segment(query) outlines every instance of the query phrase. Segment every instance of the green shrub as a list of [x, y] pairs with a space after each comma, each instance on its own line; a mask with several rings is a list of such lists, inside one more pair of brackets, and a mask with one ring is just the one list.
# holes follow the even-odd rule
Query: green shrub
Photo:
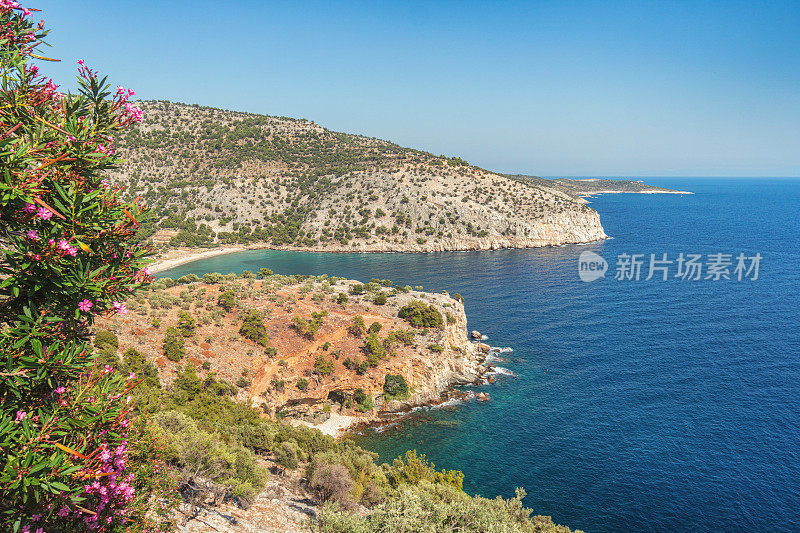
[[398, 311], [398, 317], [407, 320], [413, 327], [420, 328], [443, 328], [443, 318], [440, 312], [434, 306], [426, 304], [419, 300], [415, 300], [403, 307]]
[[218, 284], [223, 282], [224, 278], [222, 274], [214, 272], [215, 273], [207, 273], [203, 275], [202, 280], [204, 283], [211, 284]]
[[301, 335], [312, 340], [322, 325], [324, 316], [327, 316], [327, 311], [322, 311], [320, 312], [313, 312], [311, 316], [311, 321], [299, 316], [294, 316], [292, 320], [292, 327]]
[[363, 350], [367, 358], [368, 363], [372, 366], [377, 366], [380, 360], [388, 354], [385, 347], [377, 337], [375, 334], [370, 334], [367, 338], [363, 347]]
[[185, 341], [183, 336], [179, 329], [170, 326], [165, 333], [163, 341], [163, 347], [164, 355], [170, 360], [176, 362], [181, 360], [185, 355], [185, 349], [184, 351]]
[[373, 300], [373, 303], [377, 305], [382, 305], [386, 304], [387, 300], [387, 296], [385, 292], [380, 292], [375, 295], [375, 296]]
[[191, 337], [194, 333], [196, 326], [196, 320], [190, 313], [185, 311], [181, 311], [178, 315], [179, 319], [178, 321], [177, 328], [181, 333], [185, 337]]
[[134, 348], [130, 348], [124, 352], [123, 357], [126, 372], [135, 373], [138, 379], [143, 380], [143, 384], [151, 387], [160, 388], [160, 382], [156, 366], [145, 358], [144, 355]]
[[446, 312], [446, 317], [447, 323], [448, 325], [452, 325], [456, 323], [456, 319], [450, 312]]
[[302, 391], [306, 391], [308, 387], [309, 383], [307, 379], [305, 378], [300, 378], [296, 383], [296, 388]]
[[338, 295], [336, 299], [337, 303], [343, 307], [347, 307], [346, 306], [348, 302], [348, 298], [347, 294], [343, 293], [338, 293]]
[[429, 344], [427, 348], [436, 353], [442, 353], [444, 349], [445, 348], [440, 345], [434, 344]]
[[356, 337], [362, 337], [366, 330], [365, 321], [361, 315], [356, 315], [353, 319], [351, 324], [348, 329], [350, 334]]
[[406, 346], [411, 346], [414, 344], [414, 340], [415, 334], [413, 330], [397, 330], [389, 333], [384, 341], [384, 342], [387, 347], [391, 347], [396, 343], [400, 343]]
[[96, 333], [94, 341], [94, 345], [99, 348], [101, 348], [104, 346], [111, 346], [114, 350], [118, 349], [119, 342], [117, 335], [112, 332], [104, 330], [101, 330]]
[[382, 329], [382, 325], [381, 324], [377, 322], [373, 322], [369, 327], [368, 329], [368, 333], [373, 334], [377, 334]]
[[234, 292], [230, 291], [224, 291], [218, 298], [217, 306], [221, 307], [227, 311], [229, 311], [235, 307], [236, 303], [236, 296]]
[[387, 399], [404, 399], [408, 397], [409, 389], [405, 379], [402, 375], [390, 374], [386, 374], [383, 389]]
[[365, 289], [364, 285], [360, 284], [355, 284], [350, 286], [349, 291], [350, 295], [359, 295], [364, 294], [365, 290]]
[[254, 310], [249, 310], [244, 314], [243, 323], [239, 330], [239, 334], [248, 339], [262, 346], [266, 346], [269, 339], [266, 327], [264, 324], [264, 316], [260, 311]]
[[353, 394], [353, 400], [357, 405], [357, 409], [362, 412], [366, 412], [372, 409], [373, 405], [372, 398], [366, 394], [364, 390], [358, 387]]
[[332, 359], [320, 355], [315, 359], [314, 369], [316, 373], [322, 376], [327, 376], [333, 373], [335, 365]]
[[173, 410], [157, 413], [152, 419], [158, 430], [161, 437], [163, 454], [169, 463], [192, 476], [201, 476], [226, 489], [230, 496], [245, 502], [252, 501], [255, 495], [264, 485], [268, 474], [265, 468], [257, 463], [253, 452], [238, 444], [223, 441], [219, 435], [203, 430], [194, 420], [183, 413]]
[[257, 277], [260, 279], [264, 279], [274, 274], [273, 271], [267, 268], [260, 268], [258, 272]]
[[284, 441], [274, 450], [274, 460], [276, 464], [284, 468], [294, 470], [299, 466], [300, 455], [300, 449], [297, 443], [292, 441]]

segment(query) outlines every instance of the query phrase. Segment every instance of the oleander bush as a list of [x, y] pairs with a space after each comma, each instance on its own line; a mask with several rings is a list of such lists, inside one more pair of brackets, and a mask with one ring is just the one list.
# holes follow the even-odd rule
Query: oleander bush
[[[109, 183], [104, 175], [120, 161], [115, 154], [115, 138], [132, 122], [141, 120], [141, 111], [127, 102], [133, 91], [110, 88], [106, 80], [79, 61], [77, 94], [62, 94], [52, 80], [43, 75], [30, 59], [48, 60], [38, 53], [47, 34], [43, 22], [34, 22], [31, 11], [9, 0], [0, 1], [0, 205], [0, 375], [0, 522], [7, 531], [47, 531], [107, 530], [145, 521], [132, 503], [148, 497], [146, 485], [138, 495], [130, 468], [128, 440], [131, 436], [131, 395], [139, 380], [135, 374], [123, 375], [112, 366], [100, 366], [88, 340], [97, 314], [126, 313], [125, 300], [150, 279], [145, 263], [150, 251], [136, 242], [136, 231], [148, 213], [140, 201], [122, 201], [122, 189]], [[112, 337], [101, 334], [102, 345], [116, 351]]]

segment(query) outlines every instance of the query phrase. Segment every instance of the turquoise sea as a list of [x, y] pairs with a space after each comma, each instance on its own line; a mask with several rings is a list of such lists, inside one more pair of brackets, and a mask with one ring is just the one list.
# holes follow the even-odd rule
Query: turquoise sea
[[[188, 273], [255, 271], [265, 266], [279, 273], [329, 274], [359, 279], [388, 278], [402, 284], [461, 293], [465, 298], [470, 328], [486, 333], [492, 346], [511, 346], [516, 352], [502, 365], [515, 374], [482, 389], [491, 394], [491, 402], [418, 412], [393, 429], [361, 436], [358, 442], [388, 460], [413, 447], [441, 467], [464, 470], [466, 491], [474, 494], [511, 496], [518, 485], [527, 489], [526, 505], [562, 524], [588, 531], [800, 531], [800, 258], [800, 179], [646, 179], [651, 184], [693, 191], [696, 195], [604, 195], [591, 200], [611, 240], [599, 243], [528, 250], [426, 254], [323, 254], [268, 251], [252, 251], [198, 261], [161, 274], [175, 278]], [[701, 254], [704, 268], [711, 254], [732, 254], [729, 280], [675, 278], [677, 264], [668, 265], [669, 280], [662, 281], [660, 272], [647, 281], [650, 253], [675, 261], [679, 255]], [[609, 262], [606, 277], [586, 284], [578, 276], [578, 257], [589, 249]], [[645, 254], [640, 280], [613, 279], [621, 254]], [[762, 256], [758, 279], [735, 280], [736, 255]]]

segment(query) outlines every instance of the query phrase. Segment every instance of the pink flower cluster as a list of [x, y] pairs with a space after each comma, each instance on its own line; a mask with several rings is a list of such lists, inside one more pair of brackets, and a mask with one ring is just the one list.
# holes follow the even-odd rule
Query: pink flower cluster
[[[127, 513], [125, 506], [135, 495], [135, 488], [130, 484], [133, 479], [133, 474], [123, 475], [127, 461], [127, 447], [125, 441], [112, 450], [105, 442], [101, 448], [99, 458], [102, 464], [98, 472], [106, 475], [84, 486], [84, 496], [94, 497], [98, 500], [93, 509], [97, 514], [83, 517], [84, 522], [90, 530], [100, 529], [113, 522], [115, 517], [124, 517]], [[61, 517], [67, 516], [72, 512], [65, 506], [60, 509], [57, 514]], [[81, 510], [75, 510], [74, 513], [81, 515]]]
[[59, 241], [58, 248], [66, 253], [64, 254], [72, 257], [76, 257], [78, 252], [76, 247], [72, 246], [68, 241], [61, 239], [63, 240]]
[[27, 8], [21, 7], [19, 3], [15, 1], [11, 0], [0, 0], [0, 10], [5, 11], [15, 9], [20, 10], [23, 17], [31, 16], [31, 13]]
[[145, 267], [138, 271], [136, 273], [134, 277], [137, 282], [142, 282], [146, 280], [151, 274], [151, 271], [149, 267]]
[[117, 86], [117, 95], [120, 101], [123, 102], [127, 101], [130, 97], [136, 94], [132, 89], [127, 89], [121, 86]]
[[124, 104], [125, 110], [125, 114], [129, 116], [133, 122], [142, 122], [143, 118], [143, 112], [140, 108], [132, 106], [130, 103], [126, 102]]
[[42, 207], [37, 207], [35, 204], [27, 203], [23, 211], [28, 214], [35, 214], [35, 218], [40, 218], [44, 220], [49, 220], [53, 216], [53, 212], [46, 208]]
[[125, 304], [117, 301], [114, 301], [112, 305], [113, 308], [118, 314], [123, 315], [127, 314], [128, 310]]

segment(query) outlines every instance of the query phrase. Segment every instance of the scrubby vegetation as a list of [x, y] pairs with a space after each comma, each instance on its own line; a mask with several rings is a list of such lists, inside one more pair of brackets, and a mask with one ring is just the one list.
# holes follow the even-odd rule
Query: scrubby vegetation
[[443, 318], [441, 313], [433, 306], [425, 303], [419, 300], [416, 300], [401, 308], [398, 313], [398, 317], [405, 319], [413, 326], [417, 328], [443, 328]]
[[[138, 393], [137, 410], [153, 412], [143, 430], [164, 442], [164, 452], [184, 493], [196, 498], [231, 497], [245, 506], [250, 502], [269, 474], [256, 460], [259, 454], [267, 454], [282, 468], [293, 470], [302, 467], [310, 486], [326, 505], [318, 521], [312, 522], [312, 529], [319, 532], [438, 531], [471, 531], [568, 532], [567, 528], [558, 528], [547, 517], [530, 517], [530, 510], [521, 507], [522, 490], [511, 500], [470, 497], [462, 491], [463, 473], [452, 470], [439, 470], [423, 456], [412, 450], [389, 464], [376, 464], [376, 455], [345, 441], [338, 442], [316, 430], [263, 419], [258, 411], [232, 400], [230, 386], [213, 378], [200, 379], [192, 367], [186, 367], [169, 391], [144, 386]], [[372, 403], [362, 391], [357, 391], [352, 398], [366, 409]], [[402, 389], [401, 381], [387, 375], [387, 383], [396, 385]], [[352, 512], [358, 507], [367, 508], [366, 514]]]
[[409, 392], [409, 388], [405, 378], [401, 375], [387, 374], [385, 377], [384, 385], [383, 389], [388, 400], [397, 399], [403, 399], [407, 398]]
[[242, 336], [262, 346], [266, 346], [269, 341], [263, 315], [260, 311], [254, 310], [248, 310], [243, 317], [243, 323], [239, 331]]

